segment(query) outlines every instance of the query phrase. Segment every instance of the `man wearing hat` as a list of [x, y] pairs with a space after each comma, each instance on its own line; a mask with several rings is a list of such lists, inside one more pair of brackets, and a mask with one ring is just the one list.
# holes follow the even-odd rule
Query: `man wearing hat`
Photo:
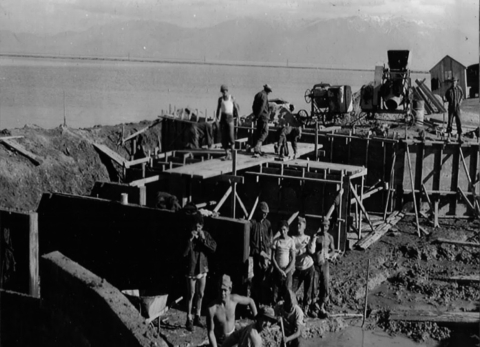
[[283, 320], [284, 330], [284, 341], [287, 347], [296, 347], [300, 346], [300, 340], [303, 329], [305, 325], [304, 318], [304, 314], [298, 304], [295, 294], [292, 290], [285, 288], [283, 295], [284, 301], [276, 305], [274, 312], [279, 318]]
[[270, 221], [266, 218], [269, 212], [269, 208], [267, 202], [261, 201], [257, 209], [255, 218], [250, 221], [251, 225], [250, 230], [250, 256], [252, 257], [253, 265], [253, 273], [252, 296], [257, 304], [267, 304], [271, 298], [268, 294], [268, 290], [270, 283], [271, 257], [271, 250], [273, 238], [273, 233]]
[[263, 347], [263, 340], [260, 334], [264, 329], [268, 328], [272, 324], [277, 322], [274, 311], [271, 307], [265, 306], [260, 309], [255, 322], [243, 328], [236, 331], [227, 338], [221, 347], [230, 347], [234, 346], [243, 347]]
[[254, 157], [258, 157], [263, 154], [261, 150], [262, 143], [267, 139], [269, 128], [268, 123], [270, 116], [268, 100], [268, 94], [272, 92], [271, 87], [267, 84], [265, 84], [262, 91], [261, 91], [255, 95], [253, 104], [252, 109], [256, 122], [255, 142], [254, 153]]
[[222, 96], [218, 100], [216, 114], [220, 119], [221, 138], [223, 149], [224, 147], [226, 153], [225, 160], [232, 160], [231, 153], [233, 147], [235, 139], [234, 138], [234, 117], [238, 117], [239, 108], [233, 96], [228, 93], [228, 88], [226, 85], [222, 85], [220, 89]]
[[297, 233], [296, 235], [292, 236], [295, 246], [296, 252], [296, 257], [295, 270], [293, 274], [293, 286], [292, 288], [295, 294], [303, 282], [304, 291], [303, 298], [303, 310], [305, 315], [308, 315], [309, 308], [316, 293], [316, 286], [314, 262], [312, 256], [315, 252], [315, 240], [308, 235], [305, 234], [306, 224], [306, 218], [303, 216], [298, 216]]
[[332, 235], [328, 232], [330, 224], [328, 218], [324, 218], [321, 229], [313, 236], [313, 241], [315, 245], [313, 252], [315, 253], [314, 260], [316, 270], [319, 278], [318, 283], [319, 291], [318, 304], [320, 312], [318, 317], [323, 318], [327, 316], [325, 305], [328, 299], [329, 291], [329, 264], [328, 259], [335, 255], [334, 242]]
[[457, 128], [458, 140], [460, 142], [462, 142], [461, 136], [462, 132], [461, 119], [461, 103], [464, 98], [464, 94], [462, 90], [458, 85], [458, 78], [451, 78], [452, 86], [446, 91], [445, 95], [445, 99], [448, 103], [448, 116], [447, 131], [449, 138], [452, 131], [453, 118], [455, 118]]
[[231, 294], [232, 286], [232, 282], [230, 276], [224, 274], [219, 281], [219, 296], [209, 305], [207, 313], [207, 324], [208, 336], [211, 347], [221, 346], [224, 342], [235, 330], [235, 311], [237, 304], [249, 306], [253, 316], [257, 316], [257, 309], [254, 301], [250, 298], [235, 294]]

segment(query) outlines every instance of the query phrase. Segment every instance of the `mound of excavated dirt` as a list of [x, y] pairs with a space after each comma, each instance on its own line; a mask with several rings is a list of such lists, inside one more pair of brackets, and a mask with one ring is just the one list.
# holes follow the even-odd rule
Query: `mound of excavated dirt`
[[[45, 129], [34, 126], [26, 126], [20, 129], [4, 130], [0, 132], [0, 137], [11, 136], [24, 136], [10, 141], [17, 143], [40, 159], [41, 165], [36, 165], [28, 158], [4, 145], [0, 141], [0, 206], [8, 208], [24, 210], [35, 210], [43, 193], [48, 192], [57, 192], [84, 195], [88, 195], [96, 181], [119, 181], [121, 168], [96, 150], [92, 143], [104, 144], [125, 158], [130, 160], [131, 148], [131, 143], [127, 142], [123, 147], [120, 142], [124, 131], [125, 137], [149, 125], [150, 121], [141, 123], [112, 126], [97, 127], [86, 129], [73, 129], [62, 127], [51, 129]], [[146, 150], [154, 150], [159, 142], [161, 128], [159, 124], [144, 133], [144, 146]]]

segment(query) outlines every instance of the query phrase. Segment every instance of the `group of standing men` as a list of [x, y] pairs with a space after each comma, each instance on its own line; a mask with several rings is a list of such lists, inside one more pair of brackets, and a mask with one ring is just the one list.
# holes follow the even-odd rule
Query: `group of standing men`
[[[288, 236], [289, 226], [286, 221], [280, 221], [280, 231], [274, 235], [271, 223], [267, 218], [269, 210], [267, 202], [260, 202], [250, 228], [250, 258], [253, 263], [253, 279], [251, 285], [251, 297], [246, 297], [232, 293], [232, 281], [228, 275], [223, 275], [219, 282], [219, 297], [208, 306], [207, 317], [208, 338], [212, 347], [237, 345], [242, 346], [261, 346], [260, 331], [280, 318], [285, 329], [284, 339], [288, 346], [298, 346], [305, 315], [326, 317], [325, 304], [328, 298], [329, 270], [328, 261], [329, 251], [334, 251], [333, 238], [328, 232], [328, 222], [311, 237], [305, 234], [306, 220], [302, 215], [298, 217], [296, 235]], [[216, 251], [217, 245], [215, 241], [207, 231], [203, 230], [203, 216], [198, 213], [194, 215], [193, 227], [186, 244], [183, 255], [186, 259], [187, 299], [187, 316], [186, 329], [193, 332], [195, 326], [204, 328], [200, 316], [207, 276], [209, 270], [208, 255]], [[251, 312], [256, 318], [256, 323], [235, 332], [235, 309], [237, 304], [249, 306]], [[296, 294], [303, 282], [303, 305], [298, 304]], [[256, 304], [261, 306], [258, 312]], [[319, 293], [317, 301], [317, 287]]]

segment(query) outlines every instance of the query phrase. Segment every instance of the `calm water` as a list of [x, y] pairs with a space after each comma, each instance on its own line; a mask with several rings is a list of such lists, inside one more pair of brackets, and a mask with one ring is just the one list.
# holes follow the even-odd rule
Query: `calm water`
[[[97, 124], [115, 124], [156, 118], [164, 110], [168, 110], [169, 106], [198, 108], [203, 114], [206, 109], [209, 115], [213, 114], [219, 94], [220, 84], [226, 83], [241, 106], [241, 114], [250, 114], [254, 94], [262, 89], [263, 84], [268, 83], [272, 86], [273, 92], [270, 97], [284, 99], [296, 105], [297, 110], [303, 108], [309, 110], [310, 105], [305, 103], [304, 94], [307, 89], [320, 82], [350, 85], [353, 91], [357, 91], [364, 84], [373, 80], [373, 71], [353, 71], [260, 67], [218, 66], [198, 64], [150, 63], [83, 61], [66, 61], [35, 59], [0, 58], [0, 129], [21, 127], [27, 124], [34, 124], [46, 128], [53, 128], [63, 123], [64, 114], [70, 127], [90, 127]], [[417, 78], [424, 78], [429, 76], [420, 74], [411, 76]]]

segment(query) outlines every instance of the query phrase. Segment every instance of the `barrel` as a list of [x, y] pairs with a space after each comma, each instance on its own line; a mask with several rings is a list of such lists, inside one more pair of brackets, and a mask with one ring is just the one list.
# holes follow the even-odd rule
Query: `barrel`
[[422, 126], [423, 126], [424, 122], [424, 116], [425, 108], [424, 101], [422, 100], [413, 100], [413, 107], [416, 123], [417, 125]]

